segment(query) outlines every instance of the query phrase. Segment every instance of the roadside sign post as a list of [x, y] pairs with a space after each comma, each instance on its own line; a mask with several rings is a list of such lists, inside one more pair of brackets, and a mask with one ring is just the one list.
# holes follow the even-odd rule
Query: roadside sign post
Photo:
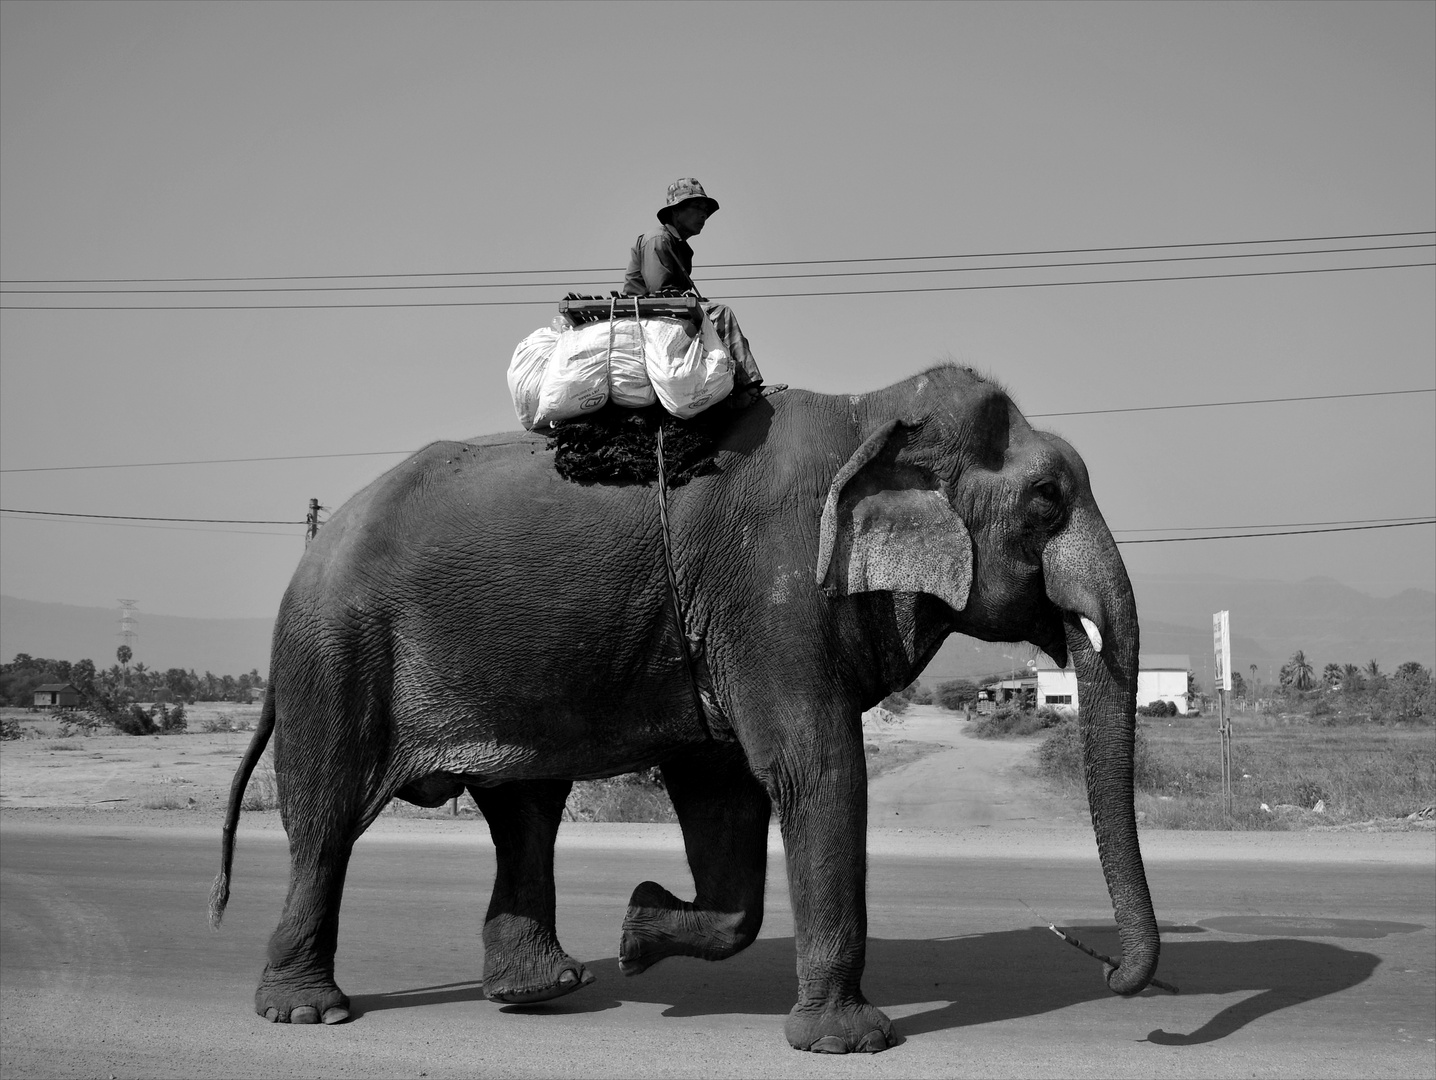
[[1231, 685], [1231, 674], [1229, 612], [1225, 610], [1213, 614], [1215, 687], [1217, 691], [1219, 708], [1219, 730], [1221, 749], [1222, 787], [1225, 812], [1229, 818], [1232, 812], [1232, 798], [1231, 731], [1227, 695]]

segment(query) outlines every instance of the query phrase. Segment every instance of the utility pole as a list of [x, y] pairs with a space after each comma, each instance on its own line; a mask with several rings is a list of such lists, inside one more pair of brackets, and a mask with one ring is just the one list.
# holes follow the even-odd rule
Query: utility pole
[[322, 508], [317, 498], [310, 498], [306, 520], [306, 545], [316, 537], [320, 523], [319, 514]]
[[1227, 697], [1231, 682], [1229, 611], [1224, 610], [1213, 614], [1214, 651], [1213, 658], [1215, 688], [1218, 695], [1218, 709], [1223, 797], [1226, 816], [1230, 819], [1232, 812], [1232, 780], [1231, 747], [1232, 736]]

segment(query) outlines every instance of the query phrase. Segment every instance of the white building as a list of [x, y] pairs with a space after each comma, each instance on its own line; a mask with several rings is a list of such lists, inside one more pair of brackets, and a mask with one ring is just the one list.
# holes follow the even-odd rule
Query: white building
[[[1160, 700], [1174, 702], [1180, 715], [1188, 711], [1187, 678], [1190, 662], [1188, 655], [1156, 654], [1140, 654], [1136, 704], [1139, 708]], [[1043, 657], [1036, 670], [1038, 706], [1079, 708], [1077, 678], [1074, 668], [1058, 669]]]

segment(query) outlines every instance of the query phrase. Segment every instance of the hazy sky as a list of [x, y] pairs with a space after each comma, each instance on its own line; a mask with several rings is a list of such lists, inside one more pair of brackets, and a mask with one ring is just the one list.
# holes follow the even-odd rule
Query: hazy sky
[[[538, 299], [618, 287], [627, 253], [676, 176], [696, 175], [723, 207], [695, 243], [695, 277], [711, 297], [1428, 262], [1432, 249], [1056, 270], [773, 280], [772, 274], [842, 270], [841, 265], [712, 270], [713, 264], [1017, 252], [1404, 232], [1436, 229], [1436, 4], [962, 4], [136, 4], [0, 4], [0, 268], [6, 304], [376, 304]], [[515, 342], [552, 316], [548, 305], [237, 311], [5, 311], [0, 314], [0, 452], [4, 469], [409, 450], [432, 440], [515, 428], [504, 375]], [[1436, 385], [1436, 288], [1431, 267], [1211, 280], [733, 301], [767, 379], [832, 393], [871, 390], [950, 357], [996, 374], [1028, 413], [1411, 389]], [[1400, 518], [1436, 511], [1436, 395], [1416, 395], [1034, 420], [1066, 435], [1086, 457], [1100, 505], [1120, 541], [1196, 528]], [[25, 519], [0, 515], [0, 590], [23, 598], [100, 605], [137, 597], [142, 615], [271, 616], [302, 549], [302, 528]], [[335, 507], [399, 457], [362, 457], [174, 467], [3, 473], [4, 508], [139, 516], [300, 521], [311, 496]], [[1436, 528], [1125, 546], [1134, 573], [1296, 580], [1321, 574], [1378, 595], [1436, 584]], [[606, 273], [540, 275], [538, 288], [23, 297], [24, 280], [418, 274], [606, 268]], [[72, 287], [193, 288], [475, 283], [457, 277]]]

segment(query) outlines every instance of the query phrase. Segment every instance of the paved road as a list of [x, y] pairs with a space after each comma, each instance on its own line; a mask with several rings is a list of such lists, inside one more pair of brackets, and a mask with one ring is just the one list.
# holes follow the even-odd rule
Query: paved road
[[364, 838], [351, 865], [337, 975], [356, 1005], [357, 1020], [334, 1028], [270, 1026], [251, 1013], [250, 997], [283, 894], [286, 863], [284, 837], [245, 816], [230, 912], [217, 935], [204, 926], [205, 899], [217, 857], [217, 830], [126, 826], [97, 814], [55, 825], [0, 819], [0, 1070], [5, 1077], [574, 1076], [1431, 1076], [1436, 1070], [1436, 880], [1431, 836], [1149, 834], [1144, 840], [1164, 935], [1161, 974], [1184, 991], [1120, 1000], [1104, 991], [1097, 965], [1040, 927], [1054, 919], [1099, 948], [1111, 948], [1110, 911], [1088, 831], [975, 829], [943, 836], [876, 831], [871, 839], [871, 931], [866, 991], [896, 1019], [905, 1042], [877, 1057], [827, 1059], [789, 1051], [780, 1030], [794, 990], [793, 944], [779, 857], [772, 858], [767, 923], [757, 944], [723, 964], [671, 959], [636, 979], [619, 976], [614, 951], [628, 892], [646, 876], [691, 891], [672, 827], [566, 826], [558, 858], [560, 928], [566, 947], [598, 972], [599, 983], [555, 1004], [527, 1009], [494, 1006], [481, 997], [479, 921], [494, 866], [480, 825], [417, 822]]

